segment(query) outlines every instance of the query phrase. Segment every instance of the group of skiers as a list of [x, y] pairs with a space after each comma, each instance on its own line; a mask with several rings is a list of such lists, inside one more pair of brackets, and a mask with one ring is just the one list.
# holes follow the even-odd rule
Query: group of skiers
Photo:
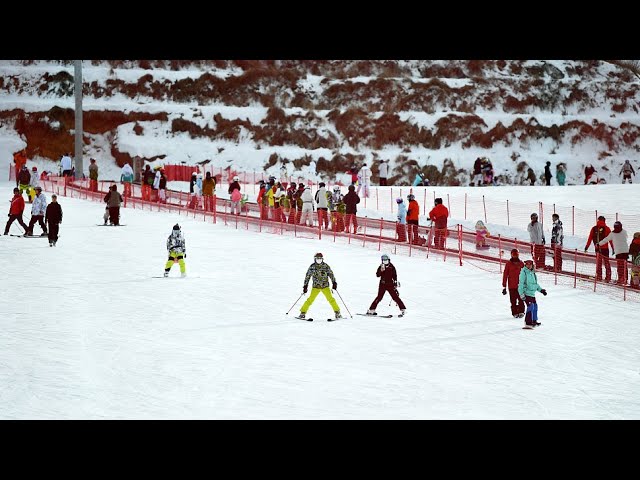
[[25, 230], [24, 237], [33, 236], [33, 229], [36, 223], [38, 223], [43, 232], [40, 236], [48, 236], [50, 246], [52, 247], [56, 245], [58, 239], [59, 225], [62, 221], [62, 210], [60, 205], [57, 201], [57, 196], [53, 193], [51, 203], [47, 204], [46, 196], [42, 192], [42, 188], [39, 186], [35, 188], [36, 193], [32, 203], [31, 218], [28, 225], [24, 223], [23, 217], [25, 206], [25, 202], [21, 192], [17, 187], [13, 189], [14, 196], [12, 198], [9, 210], [9, 219], [5, 226], [4, 235], [9, 235], [10, 228], [13, 222], [17, 220], [19, 225]]

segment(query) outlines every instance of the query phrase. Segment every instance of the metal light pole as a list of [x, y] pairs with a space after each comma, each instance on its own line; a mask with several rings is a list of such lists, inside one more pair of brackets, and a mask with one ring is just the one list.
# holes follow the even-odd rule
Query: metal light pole
[[74, 63], [74, 82], [75, 104], [75, 158], [74, 162], [75, 168], [75, 178], [82, 178], [83, 174], [83, 120], [82, 97], [82, 61], [77, 59]]

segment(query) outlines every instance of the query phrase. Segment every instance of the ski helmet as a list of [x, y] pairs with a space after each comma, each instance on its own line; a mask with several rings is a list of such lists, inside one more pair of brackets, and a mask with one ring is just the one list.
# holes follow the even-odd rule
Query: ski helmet
[[173, 230], [180, 230], [181, 226], [180, 228], [179, 224], [175, 224], [173, 227]]
[[517, 248], [513, 248], [511, 251], [511, 254], [514, 255], [514, 254], [519, 255], [519, 250]]
[[524, 264], [527, 265], [529, 264], [534, 265], [534, 261], [532, 259], [528, 259], [524, 261]]
[[401, 204], [399, 203], [403, 203], [403, 199], [399, 197], [395, 199], [396, 203]]
[[407, 197], [408, 200], [411, 201], [415, 200], [415, 195], [411, 194], [410, 193]]
[[340, 187], [339, 185], [335, 185], [333, 188], [333, 191], [336, 192], [340, 192]]
[[304, 187], [304, 183], [300, 183], [299, 182], [298, 187], [303, 189]]
[[32, 171], [37, 171], [37, 167], [35, 166], [33, 166], [32, 169]]
[[239, 177], [237, 175], [233, 177], [233, 181], [239, 182], [237, 181], [239, 181]]
[[314, 257], [315, 258], [323, 258], [323, 254], [319, 252], [315, 254]]
[[385, 259], [386, 261], [390, 261], [390, 259], [388, 255], [387, 254], [383, 254], [381, 257], [381, 259], [384, 263]]
[[319, 187], [324, 187], [326, 186], [324, 182], [320, 182], [319, 185]]

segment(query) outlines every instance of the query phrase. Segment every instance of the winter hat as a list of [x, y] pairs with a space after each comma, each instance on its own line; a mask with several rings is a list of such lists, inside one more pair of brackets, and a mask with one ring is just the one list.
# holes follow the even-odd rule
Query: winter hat
[[37, 171], [37, 166], [33, 166], [32, 169], [32, 171]]
[[385, 254], [381, 255], [381, 260], [384, 261], [386, 261], [384, 260], [390, 261], [390, 259], [389, 255]]
[[407, 197], [408, 200], [411, 201], [415, 200], [415, 196], [413, 194], [409, 194]]
[[396, 203], [401, 204], [399, 203], [403, 203], [403, 199], [400, 197], [399, 197], [395, 199]]
[[606, 218], [603, 216], [598, 216], [597, 220], [602, 221], [606, 221]]
[[443, 202], [442, 198], [436, 198], [434, 201], [435, 205], [439, 205], [443, 203]]
[[619, 232], [622, 230], [622, 223], [620, 221], [616, 221], [615, 223], [614, 221], [614, 232], [618, 233]]
[[175, 224], [173, 227], [173, 230], [180, 230], [181, 226], [180, 228], [179, 224]]
[[326, 186], [324, 182], [320, 182], [319, 185], [319, 187], [324, 187]]
[[534, 261], [532, 259], [528, 259], [524, 261], [524, 263], [525, 265], [531, 263], [529, 264], [534, 265]]
[[633, 236], [634, 239], [640, 239], [640, 232], [635, 232]]
[[519, 254], [519, 250], [517, 248], [513, 248], [511, 251], [511, 255], [516, 254], [520, 255]]
[[538, 218], [538, 214], [534, 212], [534, 213], [531, 214], [530, 218], [533, 219], [535, 218], [536, 219]]
[[319, 259], [323, 259], [323, 254], [319, 252], [314, 255], [314, 259], [321, 258]]
[[349, 185], [348, 190], [351, 191], [355, 191], [355, 186], [353, 185]]

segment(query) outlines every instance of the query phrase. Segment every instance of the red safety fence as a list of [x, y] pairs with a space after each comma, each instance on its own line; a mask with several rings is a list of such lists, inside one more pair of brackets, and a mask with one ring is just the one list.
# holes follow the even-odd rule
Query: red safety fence
[[[196, 197], [184, 192], [166, 191], [166, 201], [160, 202], [142, 198], [142, 191], [139, 185], [134, 185], [130, 196], [124, 197], [124, 207], [129, 208], [162, 212], [173, 212], [213, 223], [220, 223], [233, 228], [293, 237], [314, 238], [340, 243], [360, 245], [365, 248], [418, 258], [455, 262], [460, 265], [469, 265], [498, 275], [502, 274], [505, 262], [509, 259], [511, 250], [515, 248], [535, 258], [540, 283], [545, 288], [551, 283], [586, 289], [619, 299], [640, 301], [640, 266], [634, 266], [623, 260], [610, 259], [574, 250], [565, 250], [540, 245], [534, 250], [533, 244], [499, 236], [478, 239], [475, 232], [458, 224], [444, 229], [413, 225], [404, 225], [382, 219], [320, 211], [315, 212], [306, 220], [300, 210], [266, 207], [248, 202], [233, 208], [233, 202], [215, 197]], [[70, 178], [50, 177], [50, 181], [42, 181], [44, 189], [59, 195], [102, 202], [105, 194], [112, 182], [98, 182], [98, 191], [91, 191], [89, 180], [75, 180]], [[310, 221], [312, 226], [304, 225], [303, 221]]]

